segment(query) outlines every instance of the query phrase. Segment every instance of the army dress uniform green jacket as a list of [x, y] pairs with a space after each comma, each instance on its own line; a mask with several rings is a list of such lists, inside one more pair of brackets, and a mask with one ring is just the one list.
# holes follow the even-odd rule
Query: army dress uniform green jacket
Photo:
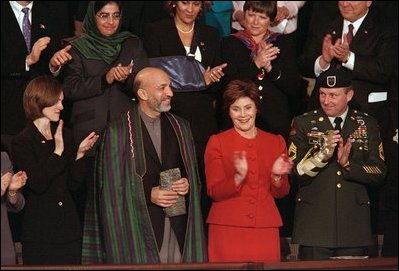
[[321, 110], [316, 110], [297, 117], [294, 119], [290, 136], [289, 156], [294, 162], [294, 171], [298, 180], [299, 188], [296, 197], [296, 204], [293, 234], [293, 242], [301, 245], [332, 248], [343, 247], [356, 247], [372, 245], [373, 243], [370, 221], [370, 203], [367, 191], [367, 186], [379, 186], [385, 178], [386, 172], [382, 145], [379, 134], [379, 130], [376, 120], [367, 114], [349, 109], [341, 133], [345, 143], [349, 138], [352, 142], [349, 160], [350, 168], [342, 168], [334, 158], [329, 159], [326, 166], [318, 168], [311, 169], [318, 174], [313, 177], [298, 173], [297, 167], [308, 151], [317, 143], [318, 139], [311, 136], [313, 132], [324, 132], [334, 129], [326, 114]]

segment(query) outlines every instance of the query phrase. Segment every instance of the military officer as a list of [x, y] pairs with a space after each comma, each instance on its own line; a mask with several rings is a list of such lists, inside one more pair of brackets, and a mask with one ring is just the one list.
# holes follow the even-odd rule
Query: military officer
[[378, 186], [383, 182], [386, 172], [383, 149], [376, 120], [367, 114], [349, 108], [348, 103], [354, 95], [350, 74], [345, 68], [338, 68], [334, 67], [323, 73], [318, 79], [320, 84], [319, 98], [322, 109], [306, 113], [294, 119], [290, 135], [289, 150], [290, 158], [295, 162], [294, 171], [298, 180], [299, 188], [296, 197], [296, 204], [293, 234], [293, 242], [299, 244], [299, 258], [303, 260], [319, 260], [339, 256], [366, 256], [366, 247], [372, 245], [373, 241], [370, 220], [370, 204], [367, 187]]

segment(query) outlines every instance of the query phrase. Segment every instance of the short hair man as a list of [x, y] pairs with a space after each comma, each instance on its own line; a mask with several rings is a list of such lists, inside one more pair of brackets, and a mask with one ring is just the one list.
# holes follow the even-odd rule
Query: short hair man
[[290, 135], [290, 145], [289, 150], [290, 158], [295, 162], [294, 171], [298, 179], [299, 189], [296, 198], [296, 205], [293, 234], [293, 242], [299, 244], [299, 258], [303, 260], [315, 260], [328, 259], [335, 256], [366, 256], [366, 247], [373, 244], [372, 234], [370, 222], [370, 203], [366, 187], [380, 185], [386, 176], [386, 168], [382, 145], [376, 120], [365, 113], [350, 109], [347, 105], [354, 95], [350, 74], [345, 68], [332, 68], [319, 76], [320, 92], [319, 97], [322, 110], [316, 110], [295, 118]]
[[[146, 264], [180, 262], [207, 262], [207, 257], [202, 217], [200, 206], [198, 169], [191, 131], [187, 121], [169, 113], [173, 93], [170, 87], [170, 80], [165, 72], [160, 69], [149, 67], [139, 71], [134, 82], [134, 88], [139, 104], [121, 116], [117, 121], [110, 124], [105, 130], [97, 158], [96, 186], [89, 196], [85, 219], [82, 263], [123, 263]], [[182, 177], [174, 182], [171, 191], [161, 190], [159, 184], [160, 172], [173, 168], [179, 168]], [[187, 203], [187, 214], [167, 218], [163, 209], [176, 203], [178, 195], [184, 196]]]

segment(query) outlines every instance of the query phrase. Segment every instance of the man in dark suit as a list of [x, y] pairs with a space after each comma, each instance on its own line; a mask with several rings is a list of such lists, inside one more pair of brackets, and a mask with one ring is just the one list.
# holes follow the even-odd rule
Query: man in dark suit
[[[390, 82], [397, 65], [398, 51], [397, 32], [393, 31], [394, 25], [386, 20], [384, 14], [380, 13], [380, 9], [373, 5], [371, 1], [339, 1], [338, 6], [341, 16], [334, 21], [326, 32], [320, 34], [325, 35], [319, 37], [319, 41], [312, 44], [308, 49], [307, 70], [312, 69], [317, 77], [323, 70], [327, 70], [331, 66], [342, 66], [352, 71], [352, 85], [355, 93], [350, 105], [354, 108], [367, 113], [376, 118], [380, 128], [383, 145], [390, 145], [391, 137], [388, 132], [391, 123], [389, 111], [389, 104], [393, 93]], [[372, 219], [373, 231], [376, 231], [378, 211], [378, 192], [372, 188], [369, 192], [372, 204]], [[318, 100], [318, 86], [316, 85], [308, 108], [312, 110], [320, 107]], [[353, 26], [352, 34], [348, 34], [350, 25]]]
[[367, 256], [366, 247], [373, 244], [370, 216], [370, 202], [366, 187], [378, 186], [384, 181], [386, 170], [382, 145], [376, 120], [367, 114], [349, 108], [348, 103], [354, 95], [354, 91], [351, 85], [350, 73], [344, 68], [337, 69], [333, 67], [319, 76], [318, 83], [320, 85], [319, 98], [322, 110], [316, 110], [295, 118], [290, 135], [289, 155], [295, 164], [295, 174], [298, 179], [299, 188], [296, 198], [296, 205], [293, 236], [293, 242], [299, 244], [299, 258], [303, 260], [315, 260], [328, 259], [335, 256]]
[[[26, 121], [22, 103], [22, 96], [27, 83], [32, 79], [38, 76], [46, 73], [50, 73], [49, 66], [49, 61], [51, 57], [59, 47], [59, 44], [55, 29], [57, 24], [51, 19], [53, 15], [48, 5], [40, 2], [26, 1], [1, 2], [1, 103], [2, 107], [1, 112], [1, 134], [14, 135], [21, 131], [25, 125]], [[28, 8], [27, 15], [31, 26], [30, 33], [30, 46], [25, 41], [23, 33], [24, 12], [21, 9]]]

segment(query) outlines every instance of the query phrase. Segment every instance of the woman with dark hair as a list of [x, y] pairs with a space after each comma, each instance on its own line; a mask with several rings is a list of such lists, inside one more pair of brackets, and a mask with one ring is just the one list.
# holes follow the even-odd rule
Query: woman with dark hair
[[233, 123], [234, 127], [217, 135], [212, 136], [207, 145], [205, 155], [205, 165], [207, 181], [207, 191], [213, 202], [207, 220], [209, 225], [208, 246], [208, 257], [210, 262], [280, 262], [280, 248], [279, 229], [282, 225], [282, 220], [273, 198], [282, 198], [288, 194], [290, 186], [288, 180], [288, 175], [292, 168], [292, 164], [287, 155], [286, 144], [282, 136], [265, 132], [255, 126], [255, 121], [261, 102], [257, 86], [251, 81], [232, 80], [227, 86], [223, 94], [224, 104]]
[[132, 105], [132, 88], [133, 80], [138, 71], [147, 65], [147, 58], [140, 39], [129, 32], [120, 32], [122, 13], [120, 1], [91, 1], [83, 25], [85, 33], [70, 42], [72, 46], [70, 51], [72, 59], [65, 68], [65, 76], [64, 89], [66, 99], [72, 101], [72, 111], [71, 122], [75, 136], [79, 139], [83, 138], [88, 132], [93, 130], [100, 133], [108, 122], [118, 117], [121, 113], [130, 109]]
[[[301, 85], [300, 76], [297, 66], [292, 64], [296, 62], [295, 52], [290, 49], [284, 41], [285, 36], [270, 32], [268, 28], [275, 18], [277, 14], [277, 1], [246, 1], [244, 5], [244, 18], [246, 29], [238, 32], [223, 39], [222, 44], [222, 58], [228, 65], [225, 70], [226, 75], [225, 78], [227, 82], [236, 79], [245, 79], [252, 80], [257, 86], [261, 96], [260, 113], [257, 119], [258, 127], [266, 131], [276, 134], [281, 134], [287, 142], [291, 120], [293, 116], [288, 102], [299, 95], [299, 90]], [[226, 115], [223, 128], [228, 128], [232, 126], [231, 122]]]
[[[123, 14], [120, 1], [93, 1], [89, 4], [83, 25], [84, 33], [69, 43], [73, 46], [69, 51], [72, 59], [65, 68], [64, 92], [66, 100], [72, 104], [70, 122], [72, 126], [74, 137], [78, 140], [82, 140], [89, 131], [95, 131], [100, 134], [109, 122], [119, 117], [121, 113], [128, 111], [135, 104], [132, 100], [134, 95], [132, 90], [134, 77], [143, 67], [147, 66], [147, 58], [141, 40], [129, 32], [125, 31], [120, 32]], [[89, 161], [88, 166], [91, 173], [87, 177], [86, 184], [89, 188], [94, 183], [94, 157], [97, 146], [89, 154]], [[84, 187], [78, 194], [77, 204], [83, 220], [86, 192]]]
[[23, 246], [22, 253], [24, 264], [80, 264], [82, 232], [77, 210], [70, 192], [79, 187], [85, 175], [85, 161], [84, 157], [87, 151], [91, 149], [98, 139], [98, 135], [92, 132], [82, 140], [79, 146], [75, 145], [72, 135], [68, 130], [63, 128], [63, 121], [59, 118], [63, 107], [62, 102], [64, 98], [62, 87], [56, 79], [48, 76], [41, 76], [32, 80], [28, 85], [24, 93], [23, 104], [26, 116], [30, 121], [22, 132], [13, 139], [11, 147], [11, 152], [15, 168], [25, 171], [29, 178], [23, 191], [26, 201], [22, 222], [22, 234], [21, 238]]
[[208, 88], [202, 91], [182, 92], [178, 92], [174, 91], [174, 95], [171, 112], [189, 121], [193, 133], [197, 154], [200, 171], [200, 178], [203, 183], [202, 202], [203, 213], [206, 217], [210, 204], [210, 200], [206, 197], [203, 155], [204, 153], [206, 144], [210, 136], [218, 132], [217, 124], [214, 107], [219, 87], [214, 83], [219, 82], [224, 75], [223, 70], [226, 64], [220, 65], [220, 41], [218, 30], [212, 27], [200, 24], [198, 20], [202, 13], [210, 8], [211, 1], [166, 1], [166, 6], [170, 12], [171, 18], [149, 24], [145, 28], [143, 41], [149, 57], [181, 56], [194, 55], [195, 59], [202, 63], [206, 70], [203, 75], [206, 84]]

